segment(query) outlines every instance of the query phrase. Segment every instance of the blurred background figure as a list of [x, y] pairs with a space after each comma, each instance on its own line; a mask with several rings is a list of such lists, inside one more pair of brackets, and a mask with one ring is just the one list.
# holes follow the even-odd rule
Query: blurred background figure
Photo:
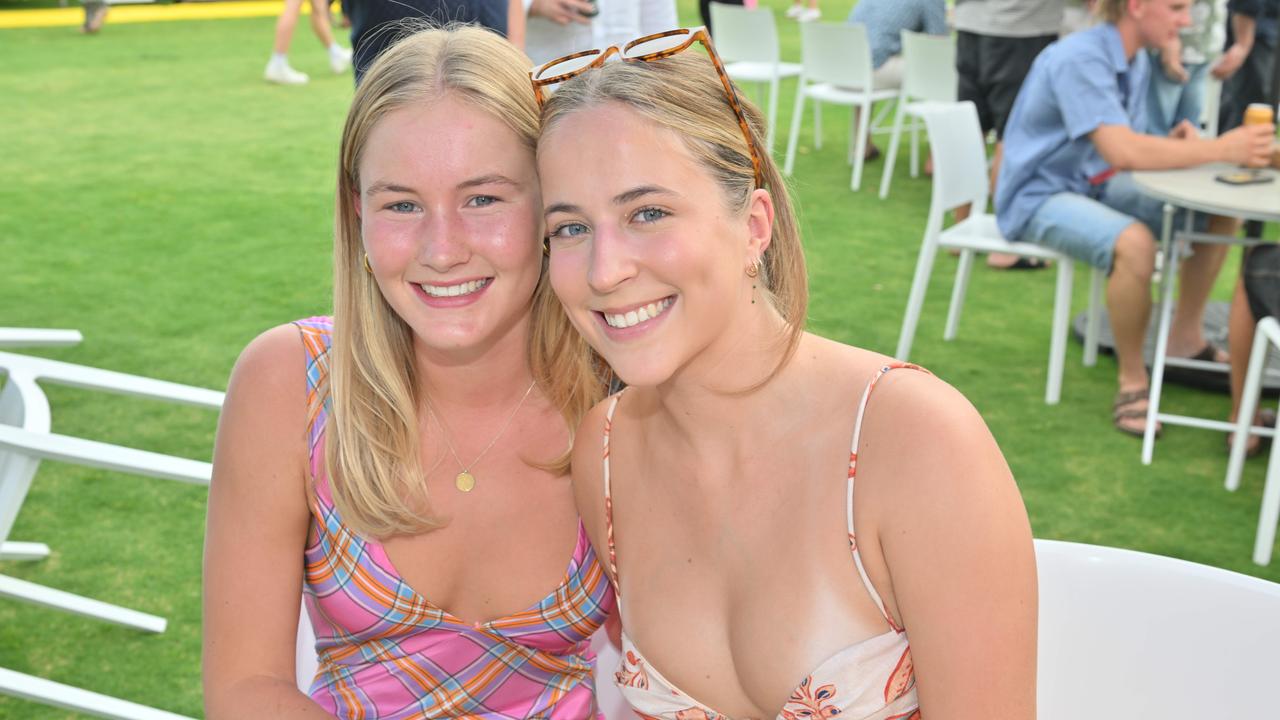
[[636, 38], [679, 27], [675, 0], [524, 0], [528, 12], [525, 51], [536, 66], [578, 51], [624, 44]]
[[[1035, 59], [1041, 51], [1057, 39], [1063, 23], [1064, 0], [957, 0], [954, 11], [957, 45], [958, 100], [975, 102], [984, 134], [995, 131], [996, 143], [991, 165], [991, 191], [994, 198], [1003, 155], [1003, 141], [1005, 130], [1014, 102]], [[1043, 262], [994, 252], [988, 258], [988, 266], [1001, 269], [1032, 269], [1043, 267]], [[956, 213], [957, 221], [968, 217], [969, 208], [959, 208]]]
[[93, 34], [98, 32], [105, 23], [106, 18], [108, 11], [108, 4], [103, 0], [83, 0], [84, 16], [84, 22], [81, 28], [81, 32], [88, 34]]
[[[860, 0], [849, 14], [848, 22], [865, 25], [872, 53], [873, 84], [876, 89], [901, 87], [903, 73], [901, 34], [903, 30], [938, 35], [948, 35], [945, 0]], [[865, 158], [870, 159], [880, 156], [880, 151], [869, 139], [866, 146]], [[857, 120], [855, 108], [855, 126]]]
[[[269, 82], [290, 85], [300, 85], [309, 82], [309, 75], [292, 68], [288, 62], [287, 55], [291, 41], [302, 7], [303, 0], [285, 0], [283, 10], [277, 22], [272, 55], [264, 71], [264, 78]], [[311, 0], [310, 23], [316, 36], [327, 50], [331, 70], [335, 73], [344, 73], [351, 63], [351, 50], [338, 45], [334, 39], [331, 31], [328, 0]]]
[[1191, 10], [1192, 24], [1163, 46], [1149, 50], [1151, 68], [1147, 106], [1148, 115], [1146, 129], [1147, 134], [1166, 135], [1184, 120], [1199, 128], [1205, 97], [1206, 81], [1210, 61], [1217, 47], [1221, 47], [1224, 18], [1219, 11], [1220, 0], [1195, 0]]
[[351, 39], [354, 52], [355, 81], [358, 85], [364, 73], [382, 52], [416, 25], [407, 25], [405, 21], [425, 21], [442, 26], [449, 23], [473, 24], [488, 28], [505, 36], [518, 47], [524, 49], [526, 4], [521, 0], [348, 0], [347, 15], [351, 22]]
[[[1228, 12], [1226, 50], [1210, 72], [1223, 83], [1219, 120], [1219, 132], [1226, 132], [1242, 124], [1245, 110], [1250, 104], [1265, 103], [1274, 106], [1280, 101], [1280, 78], [1276, 70], [1278, 22], [1280, 15], [1280, 0], [1231, 0], [1227, 4]], [[1245, 224], [1247, 237], [1261, 238], [1263, 229], [1261, 223], [1251, 221]]]
[[793, 0], [793, 4], [785, 13], [787, 17], [797, 20], [799, 22], [810, 22], [819, 20], [821, 17], [821, 11], [819, 5], [819, 0], [807, 0], [807, 6], [805, 0]]

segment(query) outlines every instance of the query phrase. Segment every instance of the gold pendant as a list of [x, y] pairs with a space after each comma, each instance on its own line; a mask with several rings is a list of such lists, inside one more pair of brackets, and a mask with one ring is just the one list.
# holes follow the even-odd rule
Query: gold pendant
[[471, 492], [474, 488], [476, 483], [475, 477], [467, 471], [461, 471], [455, 478], [455, 485], [458, 490], [465, 493]]

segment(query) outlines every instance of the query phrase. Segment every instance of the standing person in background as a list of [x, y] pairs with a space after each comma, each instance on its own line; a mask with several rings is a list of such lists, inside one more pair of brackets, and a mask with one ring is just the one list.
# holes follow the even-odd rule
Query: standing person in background
[[[1063, 21], [1063, 0], [957, 0], [954, 13], [957, 41], [958, 100], [975, 102], [984, 133], [995, 130], [996, 143], [991, 165], [992, 198], [996, 196], [996, 184], [1003, 157], [1005, 129], [1017, 95], [1034, 60], [1042, 50], [1057, 39]], [[988, 266], [1003, 269], [1032, 269], [1044, 266], [1042, 262], [993, 252], [988, 258]], [[956, 210], [957, 221], [967, 217], [970, 210], [966, 207]]]
[[83, 0], [84, 20], [80, 31], [85, 34], [94, 34], [100, 31], [105, 22], [109, 7], [104, 0]]
[[[903, 74], [901, 32], [905, 30], [945, 36], [948, 32], [945, 0], [860, 0], [851, 12], [847, 22], [865, 25], [872, 53], [873, 84], [876, 89], [901, 87]], [[868, 160], [880, 156], [879, 150], [869, 138], [865, 155]], [[853, 122], [856, 128], [858, 121], [858, 112], [855, 108]]]
[[[1149, 388], [1142, 343], [1151, 311], [1151, 285], [1165, 204], [1140, 192], [1130, 171], [1184, 168], [1219, 161], [1260, 167], [1269, 161], [1273, 143], [1274, 125], [1247, 126], [1209, 140], [1202, 139], [1190, 123], [1181, 123], [1168, 137], [1144, 134], [1149, 63], [1144, 48], [1163, 46], [1190, 24], [1189, 0], [1098, 0], [1098, 10], [1105, 22], [1067, 37], [1049, 47], [1037, 58], [1013, 107], [1006, 137], [1006, 154], [995, 201], [999, 229], [1007, 239], [1044, 245], [1109, 273], [1105, 292], [1118, 362], [1118, 386], [1113, 406], [1113, 424], [1119, 431], [1141, 437], [1145, 431]], [[1179, 295], [1169, 337], [1168, 354], [1225, 363], [1227, 355], [1206, 341], [1203, 332], [1203, 312], [1227, 248], [1223, 245], [1192, 243], [1193, 254], [1181, 266]], [[1197, 229], [1223, 234], [1234, 232], [1236, 220], [1196, 215]]]
[[785, 13], [787, 17], [797, 20], [799, 22], [812, 22], [821, 19], [821, 11], [819, 5], [819, 0], [808, 0], [806, 8], [805, 0], [793, 0], [793, 4]]
[[[283, 10], [277, 21], [272, 55], [264, 71], [264, 79], [269, 82], [290, 85], [300, 85], [309, 82], [308, 75], [289, 66], [287, 55], [293, 34], [301, 11], [303, 0], [285, 0]], [[341, 74], [350, 66], [352, 54], [351, 50], [341, 46], [334, 40], [331, 28], [328, 0], [310, 0], [311, 6], [310, 21], [313, 32], [327, 50], [331, 69], [334, 73]]]
[[635, 38], [671, 29], [679, 25], [675, 0], [523, 0], [528, 10], [525, 51], [536, 66], [578, 51], [624, 44]]
[[425, 21], [438, 27], [451, 23], [474, 24], [486, 27], [505, 36], [520, 49], [524, 48], [525, 8], [522, 0], [350, 0], [351, 39], [354, 52], [355, 80], [358, 85], [365, 71], [381, 53], [403, 35], [411, 25], [406, 25], [404, 21]]

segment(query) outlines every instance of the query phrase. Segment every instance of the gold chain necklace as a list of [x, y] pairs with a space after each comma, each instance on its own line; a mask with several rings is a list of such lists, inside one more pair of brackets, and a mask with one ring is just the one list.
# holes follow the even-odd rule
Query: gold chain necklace
[[492, 448], [505, 432], [530, 395], [536, 384], [536, 379], [530, 385], [501, 428], [498, 432], [475, 459], [469, 464], [463, 463], [450, 440], [448, 430], [440, 417], [436, 416], [428, 399], [426, 403], [428, 413], [436, 422], [440, 426], [445, 443], [461, 470], [455, 477], [455, 486], [460, 492], [468, 493], [472, 491], [476, 484], [476, 477], [470, 472]]

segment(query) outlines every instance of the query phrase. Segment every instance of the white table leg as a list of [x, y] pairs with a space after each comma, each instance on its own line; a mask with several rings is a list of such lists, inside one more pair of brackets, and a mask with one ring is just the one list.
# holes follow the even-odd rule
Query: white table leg
[[1173, 308], [1174, 279], [1177, 273], [1177, 253], [1172, 240], [1172, 231], [1174, 207], [1166, 202], [1164, 206], [1161, 236], [1161, 250], [1164, 260], [1161, 274], [1158, 335], [1152, 366], [1146, 426], [1143, 439], [1142, 463], [1149, 466], [1153, 457], [1155, 436], [1169, 334]]

